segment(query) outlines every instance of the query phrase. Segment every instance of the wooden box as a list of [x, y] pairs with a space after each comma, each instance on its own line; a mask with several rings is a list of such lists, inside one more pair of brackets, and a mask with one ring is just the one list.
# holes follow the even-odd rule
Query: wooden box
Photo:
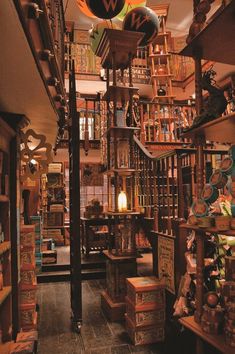
[[38, 339], [38, 332], [36, 331], [29, 331], [27, 332], [19, 332], [17, 335], [16, 342], [35, 341], [39, 340]]
[[148, 305], [157, 306], [160, 308], [165, 306], [165, 286], [164, 282], [160, 280], [153, 276], [149, 277], [139, 277], [127, 278], [127, 294], [128, 298], [133, 305], [134, 306], [139, 306]]
[[42, 253], [42, 264], [52, 264], [57, 262], [57, 251], [55, 250], [48, 250], [43, 252]]
[[31, 267], [35, 267], [35, 248], [23, 248], [22, 250], [21, 248], [20, 255], [21, 269], [27, 268], [27, 269]]
[[32, 285], [36, 284], [36, 282], [35, 269], [21, 269], [20, 276], [21, 280], [21, 284], [24, 285]]
[[36, 284], [34, 285], [22, 285], [21, 283], [20, 290], [20, 300], [21, 304], [35, 304], [36, 302], [36, 292], [37, 288]]
[[125, 315], [126, 323], [126, 329], [129, 336], [131, 340], [134, 345], [141, 345], [154, 343], [164, 341], [165, 335], [165, 331], [164, 326], [155, 326], [157, 325], [151, 326], [135, 327], [133, 322], [129, 319], [127, 315]]
[[36, 304], [22, 304], [19, 306], [20, 310], [20, 326], [25, 329], [28, 328], [34, 328], [35, 322], [36, 310], [35, 312]]
[[133, 306], [133, 305], [130, 300], [126, 296], [126, 312], [128, 317], [132, 322], [135, 327], [148, 326], [154, 325], [159, 326], [164, 326], [165, 318], [165, 308], [161, 306], [159, 309], [158, 306], [153, 307], [152, 305], [137, 306]]
[[34, 348], [34, 343], [32, 341], [28, 341], [26, 342], [20, 342], [12, 343], [10, 346], [10, 350], [9, 354], [33, 354], [35, 353]]
[[35, 232], [30, 232], [26, 233], [21, 233], [20, 236], [20, 244], [21, 248], [33, 248], [35, 243]]

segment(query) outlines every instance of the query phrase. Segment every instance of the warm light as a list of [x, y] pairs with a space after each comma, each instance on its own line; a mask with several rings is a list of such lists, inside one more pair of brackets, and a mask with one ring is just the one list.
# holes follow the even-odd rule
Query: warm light
[[118, 196], [118, 208], [119, 212], [123, 212], [127, 210], [127, 200], [126, 193], [123, 191], [121, 191]]

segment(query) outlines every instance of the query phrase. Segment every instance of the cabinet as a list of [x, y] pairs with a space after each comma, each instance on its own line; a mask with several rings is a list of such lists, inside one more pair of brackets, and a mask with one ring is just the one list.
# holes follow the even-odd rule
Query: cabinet
[[[102, 308], [108, 317], [112, 320], [117, 320], [124, 319], [126, 290], [125, 281], [126, 277], [136, 276], [136, 255], [135, 232], [135, 220], [139, 213], [137, 202], [137, 195], [135, 185], [136, 175], [138, 172], [134, 163], [133, 135], [137, 129], [134, 124], [133, 109], [133, 95], [138, 92], [138, 88], [133, 86], [132, 77], [132, 61], [137, 51], [138, 44], [143, 36], [143, 33], [105, 29], [96, 51], [96, 55], [100, 56], [102, 67], [106, 69], [107, 83], [107, 90], [103, 97], [106, 102], [108, 112], [106, 133], [107, 141], [107, 158], [108, 164], [107, 168], [108, 188], [108, 209], [107, 216], [114, 221], [114, 241], [109, 243], [109, 249], [103, 252], [107, 259], [107, 290], [102, 293], [101, 302]], [[119, 81], [117, 71], [125, 72], [125, 77], [128, 77], [128, 82]], [[112, 69], [112, 82], [110, 75], [110, 69]]]
[[[206, 27], [184, 48], [180, 54], [193, 57], [195, 61], [196, 101], [197, 114], [199, 114], [202, 104], [202, 95], [200, 79], [201, 77], [201, 59], [213, 60], [224, 63], [235, 65], [235, 57], [232, 33], [235, 29], [234, 15], [235, 7], [235, 1], [231, 1], [228, 5], [220, 8]], [[219, 231], [215, 228], [208, 228], [202, 229], [196, 226], [184, 225], [182, 227], [195, 230], [196, 234], [197, 248], [197, 252], [196, 256], [197, 260], [196, 279], [197, 277], [196, 298], [196, 309], [194, 317], [182, 318], [180, 322], [197, 335], [197, 354], [204, 353], [203, 342], [207, 342], [221, 352], [226, 354], [234, 352], [234, 348], [228, 345], [225, 340], [225, 335], [216, 335], [208, 334], [202, 330], [200, 324], [204, 300], [203, 282], [204, 260], [204, 242], [207, 233], [216, 233]], [[187, 138], [192, 138], [197, 147], [197, 198], [201, 195], [202, 188], [204, 183], [204, 155], [203, 146], [207, 140], [225, 143], [235, 143], [235, 114], [233, 113], [213, 120], [209, 122], [191, 130], [183, 135]], [[234, 230], [230, 230], [222, 233], [228, 236], [234, 236]], [[214, 45], [213, 37], [219, 39], [219, 48]]]
[[10, 227], [11, 223], [10, 204], [10, 190], [9, 186], [10, 176], [10, 160], [11, 162], [10, 148], [11, 140], [15, 134], [13, 130], [0, 118], [0, 191], [0, 336], [1, 334], [0, 343], [0, 353], [2, 344], [1, 343], [11, 339], [12, 325], [12, 290], [13, 286], [12, 281], [11, 252], [11, 234]]
[[41, 182], [42, 209], [43, 234], [44, 238], [52, 238], [57, 246], [61, 246], [64, 245], [64, 223], [65, 201], [65, 187], [63, 169], [63, 163], [50, 163], [48, 169], [48, 173], [42, 175]]

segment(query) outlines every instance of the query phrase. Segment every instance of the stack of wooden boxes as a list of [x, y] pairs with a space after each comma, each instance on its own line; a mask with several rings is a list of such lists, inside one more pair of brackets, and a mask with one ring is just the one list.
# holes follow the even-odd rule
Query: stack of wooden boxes
[[154, 277], [135, 277], [133, 278], [127, 278], [126, 314], [126, 326], [127, 332], [131, 339], [134, 345], [140, 345], [153, 343], [162, 341], [164, 340], [165, 312], [165, 286], [163, 282]]
[[36, 271], [37, 273], [41, 271], [42, 261], [42, 248], [41, 250], [42, 244], [42, 236], [41, 229], [42, 225], [41, 216], [31, 216], [30, 218], [31, 224], [35, 224], [35, 249]]
[[22, 225], [20, 231], [20, 296], [20, 327], [22, 331], [27, 331], [31, 330], [36, 329], [37, 322], [36, 301], [36, 291], [37, 287], [36, 276], [35, 251], [35, 225]]

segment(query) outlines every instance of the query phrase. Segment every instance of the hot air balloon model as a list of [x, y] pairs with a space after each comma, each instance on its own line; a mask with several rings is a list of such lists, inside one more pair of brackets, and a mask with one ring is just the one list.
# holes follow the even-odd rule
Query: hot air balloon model
[[123, 25], [123, 29], [125, 30], [141, 32], [145, 33], [145, 34], [140, 44], [140, 46], [144, 46], [154, 41], [158, 34], [159, 26], [159, 22], [158, 17], [155, 13], [154, 11], [147, 7], [138, 7], [128, 12], [124, 19]]
[[93, 18], [97, 18], [96, 17], [89, 9], [86, 3], [86, 0], [77, 0], [77, 4], [82, 13], [89, 17]]
[[86, 0], [86, 3], [89, 9], [93, 14], [99, 18], [104, 19], [111, 19], [118, 15], [121, 11], [123, 8], [125, 4], [125, 0]]
[[146, 5], [146, 1], [142, 0], [132, 0], [126, 0], [125, 4], [122, 10], [116, 17], [118, 20], [123, 21], [125, 16], [126, 16], [128, 12], [129, 12], [133, 9], [137, 7], [144, 7]]

